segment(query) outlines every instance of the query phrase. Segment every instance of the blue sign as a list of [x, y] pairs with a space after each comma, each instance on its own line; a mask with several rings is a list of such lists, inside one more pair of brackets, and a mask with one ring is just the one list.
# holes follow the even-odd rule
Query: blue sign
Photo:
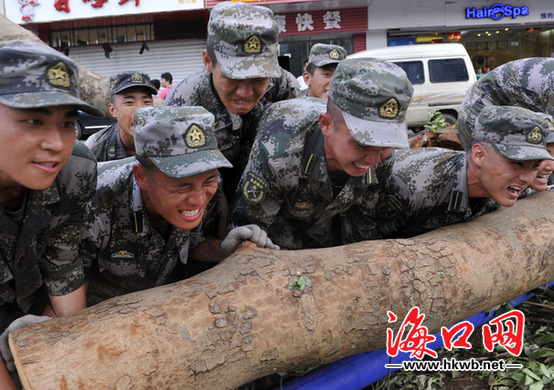
[[480, 9], [474, 8], [466, 8], [466, 19], [480, 19], [489, 18], [495, 20], [499, 20], [505, 17], [511, 17], [513, 20], [519, 16], [525, 16], [529, 15], [529, 8], [525, 6], [520, 7], [516, 6], [508, 5], [503, 5], [498, 3], [488, 7], [484, 7]]

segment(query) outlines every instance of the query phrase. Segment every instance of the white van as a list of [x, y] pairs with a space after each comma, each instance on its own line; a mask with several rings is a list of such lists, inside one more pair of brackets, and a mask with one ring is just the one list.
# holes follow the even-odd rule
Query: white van
[[476, 80], [476, 75], [469, 56], [464, 46], [458, 43], [439, 43], [437, 44], [423, 44], [400, 46], [393, 46], [380, 49], [371, 49], [352, 54], [347, 58], [364, 57], [373, 57], [383, 59], [394, 63], [403, 68], [414, 87], [414, 94], [407, 113], [408, 126], [416, 131], [427, 123], [431, 114], [438, 110], [442, 113], [449, 124], [456, 124], [460, 105], [468, 90]]

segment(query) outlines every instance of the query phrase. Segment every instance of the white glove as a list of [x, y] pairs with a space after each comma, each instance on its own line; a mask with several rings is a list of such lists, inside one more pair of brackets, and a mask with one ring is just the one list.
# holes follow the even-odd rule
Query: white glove
[[53, 317], [45, 316], [38, 316], [30, 314], [24, 316], [17, 319], [10, 324], [0, 336], [0, 352], [2, 357], [9, 372], [15, 372], [15, 366], [12, 354], [9, 347], [8, 334], [11, 332], [24, 327], [38, 323], [51, 319]]
[[225, 258], [235, 251], [239, 244], [244, 241], [249, 240], [261, 248], [280, 249], [277, 245], [273, 244], [270, 238], [268, 237], [266, 232], [257, 225], [251, 224], [234, 228], [229, 232], [221, 244], [221, 248], [224, 258]]

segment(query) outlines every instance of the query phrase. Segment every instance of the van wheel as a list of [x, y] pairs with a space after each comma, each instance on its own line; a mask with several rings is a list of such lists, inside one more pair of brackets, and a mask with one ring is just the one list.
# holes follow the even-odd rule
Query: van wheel
[[449, 127], [457, 125], [457, 118], [453, 115], [449, 113], [442, 113], [448, 126]]
[[82, 125], [78, 120], [75, 125], [76, 139], [78, 140], [82, 140], [83, 136], [83, 127]]

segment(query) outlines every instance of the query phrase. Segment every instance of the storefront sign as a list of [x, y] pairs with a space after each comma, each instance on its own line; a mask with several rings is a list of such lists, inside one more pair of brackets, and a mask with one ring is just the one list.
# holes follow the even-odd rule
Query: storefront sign
[[326, 10], [294, 12], [279, 14], [275, 14], [275, 18], [279, 26], [279, 35], [285, 35], [302, 34], [335, 32], [342, 31], [363, 31], [367, 30], [367, 9], [353, 8], [355, 9]]
[[489, 7], [484, 7], [479, 9], [475, 7], [465, 9], [466, 19], [487, 19], [500, 20], [506, 17], [510, 17], [515, 20], [519, 16], [529, 16], [529, 7], [525, 6], [519, 7], [520, 6], [504, 5], [498, 3], [493, 5]]
[[50, 1], [26, 0], [10, 0], [4, 2], [7, 18], [17, 23], [38, 22], [44, 22], [100, 17], [173, 11], [204, 9], [204, 0], [170, 0], [160, 1], [138, 0], [56, 0]]

